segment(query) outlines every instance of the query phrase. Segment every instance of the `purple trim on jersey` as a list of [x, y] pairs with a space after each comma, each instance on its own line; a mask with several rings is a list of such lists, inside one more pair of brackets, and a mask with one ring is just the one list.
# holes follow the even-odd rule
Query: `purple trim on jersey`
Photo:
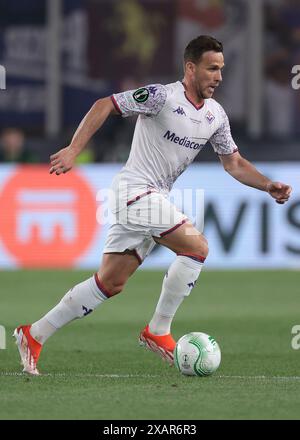
[[195, 254], [191, 253], [178, 253], [177, 256], [185, 256], [199, 262], [204, 263], [204, 262], [206, 258], [200, 255]]
[[154, 190], [150, 190], [141, 194], [137, 196], [133, 199], [132, 199], [127, 202], [127, 206], [129, 206], [133, 203], [137, 201], [143, 197], [147, 195], [148, 195], [153, 192], [157, 192], [157, 191], [153, 189]]
[[102, 293], [108, 298], [109, 298], [114, 295], [107, 291], [107, 290], [100, 281], [97, 273], [95, 273], [94, 276], [95, 281], [97, 285], [97, 286]]
[[238, 150], [238, 148], [235, 149], [235, 150], [229, 153], [222, 153], [224, 154], [217, 153], [218, 156], [226, 156], [224, 155], [228, 156], [237, 152]]
[[183, 220], [178, 224], [164, 232], [160, 233], [160, 237], [163, 237], [168, 234], [172, 232], [182, 225], [188, 221], [188, 219], [185, 219]]
[[112, 95], [111, 94], [111, 99], [115, 108], [118, 112], [118, 113], [122, 115], [122, 113], [118, 104], [114, 96]]
[[201, 109], [204, 105], [204, 104], [205, 103], [203, 99], [203, 103], [199, 105], [194, 104], [188, 97], [186, 93], [186, 91], [184, 91], [185, 98], [194, 106], [194, 109], [195, 107], [197, 111]]

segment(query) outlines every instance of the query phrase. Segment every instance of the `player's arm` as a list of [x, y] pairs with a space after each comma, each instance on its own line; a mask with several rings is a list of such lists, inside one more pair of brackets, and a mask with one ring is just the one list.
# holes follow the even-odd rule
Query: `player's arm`
[[274, 182], [263, 175], [248, 161], [239, 154], [238, 149], [232, 137], [228, 118], [223, 108], [219, 104], [219, 114], [221, 123], [218, 128], [210, 139], [211, 144], [221, 161], [225, 170], [236, 179], [242, 183], [251, 187], [267, 192], [275, 199], [277, 203], [283, 204], [288, 200], [292, 190], [290, 186], [279, 182]]
[[221, 161], [225, 170], [232, 176], [240, 182], [248, 186], [267, 192], [275, 199], [277, 203], [283, 204], [289, 199], [292, 189], [289, 185], [279, 182], [272, 181], [258, 171], [254, 165], [240, 155], [238, 151], [231, 154], [218, 155]]
[[73, 166], [77, 157], [97, 130], [104, 124], [109, 115], [114, 114], [119, 114], [114, 105], [110, 97], [106, 97], [96, 101], [80, 123], [74, 135], [70, 144], [56, 153], [50, 156], [51, 166], [50, 173], [56, 173], [57, 175], [68, 172]]

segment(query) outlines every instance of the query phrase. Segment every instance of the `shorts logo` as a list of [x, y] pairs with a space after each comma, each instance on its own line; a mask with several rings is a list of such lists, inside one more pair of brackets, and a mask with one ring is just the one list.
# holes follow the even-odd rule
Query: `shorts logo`
[[133, 93], [133, 97], [135, 101], [139, 103], [143, 103], [147, 100], [149, 96], [149, 92], [147, 88], [140, 88]]
[[209, 111], [208, 110], [205, 116], [207, 120], [209, 123], [210, 124], [212, 123], [215, 118], [213, 114]]

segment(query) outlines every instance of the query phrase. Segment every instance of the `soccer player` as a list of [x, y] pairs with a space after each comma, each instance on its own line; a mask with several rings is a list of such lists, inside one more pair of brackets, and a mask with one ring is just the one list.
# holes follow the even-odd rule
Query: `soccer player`
[[112, 186], [115, 196], [111, 202], [111, 210], [115, 217], [109, 231], [100, 268], [94, 275], [69, 290], [57, 305], [39, 320], [31, 325], [22, 325], [15, 329], [14, 334], [25, 372], [38, 375], [37, 364], [43, 344], [59, 329], [75, 319], [84, 317], [109, 298], [121, 292], [128, 279], [152, 250], [156, 243], [165, 246], [175, 253], [175, 257], [164, 278], [158, 304], [150, 322], [140, 333], [139, 342], [172, 364], [175, 342], [170, 331], [172, 320], [183, 299], [189, 295], [200, 273], [208, 253], [207, 240], [193, 225], [186, 216], [170, 203], [167, 196], [178, 176], [182, 173], [208, 141], [220, 159], [225, 170], [241, 183], [264, 191], [281, 204], [289, 199], [291, 188], [288, 184], [272, 181], [261, 174], [254, 166], [241, 156], [231, 134], [228, 118], [221, 105], [212, 99], [215, 89], [221, 84], [224, 61], [222, 43], [209, 36], [199, 36], [188, 44], [184, 53], [184, 79], [168, 85], [154, 84], [135, 90], [127, 91], [97, 100], [80, 124], [69, 145], [51, 156], [51, 172], [58, 176], [71, 170], [79, 153], [84, 149], [90, 139], [110, 115], [120, 115], [124, 117], [138, 115], [130, 153], [127, 163], [114, 179]]

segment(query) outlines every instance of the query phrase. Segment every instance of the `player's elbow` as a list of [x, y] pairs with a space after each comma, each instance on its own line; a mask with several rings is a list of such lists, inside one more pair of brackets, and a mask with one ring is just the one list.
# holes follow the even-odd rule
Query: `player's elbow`
[[242, 156], [240, 155], [238, 151], [234, 151], [236, 152], [229, 154], [219, 155], [219, 158], [222, 164], [225, 171], [232, 175], [236, 173], [243, 165], [244, 160]]
[[237, 159], [238, 160], [234, 160], [230, 159], [232, 160], [223, 160], [222, 163], [224, 170], [231, 175], [236, 175], [234, 174], [239, 173], [240, 169], [243, 168], [243, 160]]
[[98, 112], [104, 112], [108, 114], [115, 113], [115, 108], [112, 101], [110, 97], [103, 97], [105, 98], [100, 98], [94, 103], [93, 108]]

